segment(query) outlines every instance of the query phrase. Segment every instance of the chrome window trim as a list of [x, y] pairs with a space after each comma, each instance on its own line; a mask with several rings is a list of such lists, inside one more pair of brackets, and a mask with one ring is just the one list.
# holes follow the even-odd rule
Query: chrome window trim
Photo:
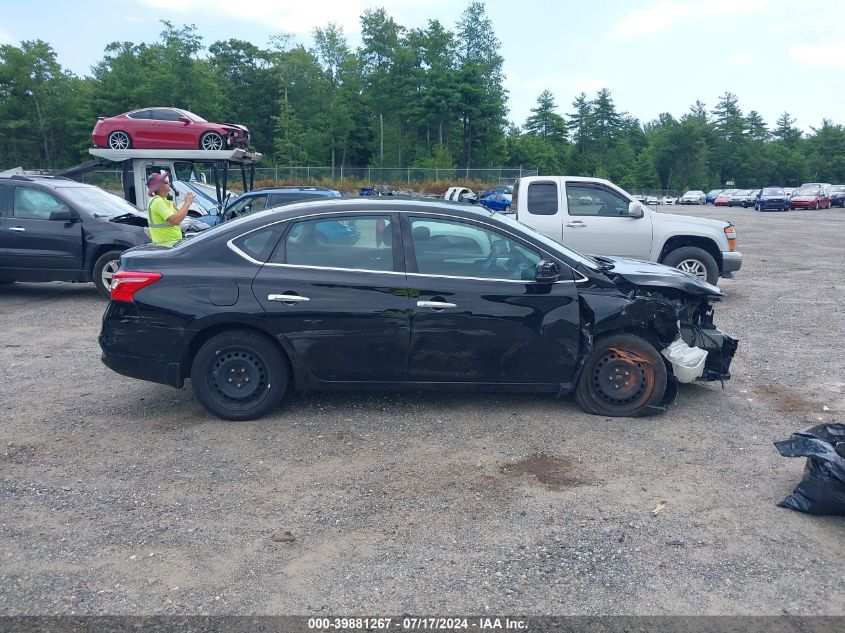
[[[538, 283], [528, 280], [519, 280], [438, 275], [365, 269], [357, 269], [287, 264], [268, 262], [262, 262], [253, 258], [235, 245], [234, 241], [252, 233], [283, 222], [289, 222], [316, 217], [344, 216], [349, 214], [372, 215], [382, 215], [386, 212], [375, 212], [371, 209], [365, 210], [350, 210], [344, 211], [312, 213], [279, 220], [265, 224], [240, 234], [228, 240], [226, 244], [231, 250], [251, 263], [261, 266], [319, 270], [358, 272], [413, 276], [433, 278], [459, 279], [481, 281], [494, 281], [514, 283]], [[494, 231], [502, 232], [524, 242], [524, 238], [506, 229], [471, 218], [464, 218], [427, 211], [407, 212], [412, 215], [422, 215], [433, 216], [458, 221], [466, 220], [477, 223]], [[560, 262], [580, 278], [572, 280], [560, 280], [552, 283], [581, 283], [588, 281], [587, 277], [564, 262]], [[546, 257], [558, 258], [532, 243], [531, 247], [536, 248]], [[390, 210], [387, 214], [396, 213]]]

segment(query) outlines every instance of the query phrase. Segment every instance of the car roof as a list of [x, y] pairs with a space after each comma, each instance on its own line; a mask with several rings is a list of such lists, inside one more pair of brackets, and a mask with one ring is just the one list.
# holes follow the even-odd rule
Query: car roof
[[20, 184], [23, 183], [45, 185], [53, 187], [64, 186], [92, 186], [62, 176], [36, 175], [12, 174], [14, 175], [0, 176], [0, 183], [8, 185]]
[[435, 198], [411, 199], [392, 198], [388, 200], [367, 198], [328, 198], [319, 200], [302, 201], [258, 211], [224, 223], [219, 226], [227, 233], [226, 227], [234, 228], [239, 227], [237, 232], [245, 232], [274, 221], [280, 221], [305, 215], [310, 211], [316, 213], [363, 212], [388, 213], [439, 212], [467, 219], [486, 220], [495, 219], [499, 214], [480, 206], [461, 202], [447, 201]]
[[284, 192], [297, 191], [299, 192], [306, 191], [330, 192], [334, 191], [326, 187], [312, 186], [283, 186], [275, 187], [270, 186], [253, 189], [250, 193]]

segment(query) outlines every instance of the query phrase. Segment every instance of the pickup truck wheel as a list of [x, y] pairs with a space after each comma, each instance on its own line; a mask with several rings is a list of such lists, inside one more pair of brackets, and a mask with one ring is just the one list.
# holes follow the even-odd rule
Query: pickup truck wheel
[[598, 340], [583, 367], [575, 392], [576, 401], [588, 413], [605, 416], [636, 416], [646, 412], [647, 407], [658, 404], [663, 397], [667, 383], [667, 370], [662, 358], [655, 348], [642, 338], [629, 334], [616, 334]]
[[703, 249], [698, 247], [682, 247], [670, 252], [664, 259], [662, 263], [668, 266], [674, 267], [691, 274], [711, 284], [716, 285], [718, 281], [719, 273], [717, 264], [713, 256]]
[[117, 250], [113, 250], [107, 252], [99, 257], [95, 263], [92, 272], [92, 279], [97, 289], [104, 298], [110, 299], [110, 287], [113, 276], [119, 269], [119, 262], [122, 251]]
[[250, 420], [260, 417], [278, 405], [288, 390], [290, 374], [286, 360], [275, 344], [266, 337], [258, 333], [240, 330], [235, 330], [216, 335], [205, 343], [194, 356], [191, 369], [191, 382], [198, 400], [209, 411], [220, 418], [237, 421]]

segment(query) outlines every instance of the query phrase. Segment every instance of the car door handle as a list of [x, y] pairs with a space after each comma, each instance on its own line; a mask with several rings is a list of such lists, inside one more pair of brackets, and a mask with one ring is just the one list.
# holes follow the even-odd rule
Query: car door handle
[[27, 230], [23, 227], [10, 227], [9, 230], [11, 231], [20, 232], [24, 232]]
[[429, 308], [437, 310], [437, 309], [456, 308], [457, 306], [456, 304], [452, 303], [436, 301], [418, 301], [416, 306], [423, 308]]
[[585, 228], [587, 225], [581, 221], [575, 221], [573, 222], [568, 223], [564, 226], [571, 228]]
[[311, 300], [307, 297], [304, 297], [299, 295], [281, 294], [269, 294], [267, 298], [270, 301], [276, 301], [286, 303], [291, 303], [306, 302]]

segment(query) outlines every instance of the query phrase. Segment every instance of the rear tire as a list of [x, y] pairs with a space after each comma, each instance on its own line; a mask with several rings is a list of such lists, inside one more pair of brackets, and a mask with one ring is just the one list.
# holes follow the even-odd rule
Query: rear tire
[[665, 394], [667, 383], [667, 370], [662, 358], [652, 345], [640, 337], [629, 334], [616, 334], [598, 340], [582, 369], [575, 392], [576, 402], [588, 413], [605, 416], [620, 417], [634, 417], [647, 412], [648, 407], [658, 404]]
[[694, 275], [704, 280], [713, 285], [718, 283], [719, 274], [718, 265], [712, 255], [703, 249], [698, 247], [681, 247], [672, 251], [663, 259], [662, 263], [668, 266], [674, 267]]
[[244, 330], [234, 330], [216, 335], [203, 344], [193, 359], [191, 370], [191, 380], [197, 399], [208, 411], [225, 420], [242, 421], [259, 418], [277, 406], [288, 391], [290, 374], [286, 360], [274, 342], [264, 335]]
[[123, 150], [132, 148], [132, 143], [131, 138], [128, 133], [119, 130], [111, 133], [107, 139], [107, 144], [109, 149]]
[[117, 250], [113, 250], [105, 253], [97, 259], [92, 270], [92, 280], [100, 294], [106, 299], [110, 299], [110, 286], [112, 278], [119, 267], [119, 262], [122, 251]]

